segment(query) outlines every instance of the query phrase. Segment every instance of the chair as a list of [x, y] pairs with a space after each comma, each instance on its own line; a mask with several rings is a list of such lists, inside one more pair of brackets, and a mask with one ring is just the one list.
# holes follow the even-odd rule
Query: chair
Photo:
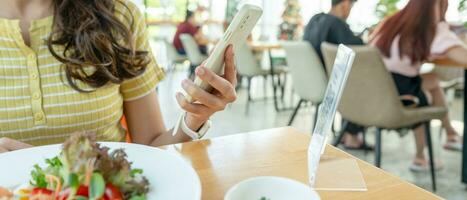
[[163, 41], [166, 48], [167, 56], [169, 63], [171, 69], [175, 68], [175, 65], [178, 64], [183, 64], [187, 59], [187, 57], [179, 54], [173, 44], [168, 41], [164, 39]]
[[[269, 61], [272, 69], [277, 76], [273, 77], [273, 83], [275, 87], [281, 91], [281, 101], [284, 102], [286, 85], [287, 85], [287, 76], [290, 72], [290, 68], [288, 67], [286, 62], [285, 51], [283, 51], [283, 55], [281, 55], [282, 51], [279, 50], [279, 55], [273, 55], [273, 49], [269, 49], [268, 53], [269, 55]], [[274, 98], [276, 98], [276, 94], [274, 94]]]
[[[375, 158], [375, 165], [380, 168], [381, 164], [382, 138], [381, 132], [384, 130], [396, 130], [409, 127], [415, 124], [425, 122], [426, 136], [426, 141], [429, 155], [433, 190], [436, 191], [436, 181], [434, 165], [434, 160], [430, 126], [429, 120], [440, 119], [445, 116], [447, 112], [446, 108], [440, 107], [434, 107], [414, 108], [404, 107], [398, 93], [393, 79], [387, 70], [378, 50], [374, 47], [360, 46], [352, 48], [356, 51], [356, 57], [345, 88], [338, 110], [343, 117], [355, 123], [368, 127], [376, 127]], [[327, 70], [331, 72], [338, 46], [324, 43], [322, 49]], [[334, 142], [335, 147], [338, 145], [343, 135], [343, 131]]]
[[125, 141], [128, 143], [132, 143], [132, 141], [130, 133], [128, 129], [128, 128], [125, 116], [122, 116], [121, 120], [120, 121], [121, 126], [126, 130], [125, 137]]
[[[261, 65], [251, 50], [246, 43], [239, 46], [234, 48], [235, 52], [235, 58], [237, 65], [237, 71], [239, 75], [247, 79], [248, 102], [252, 101], [251, 94], [251, 80], [255, 77], [262, 76], [266, 82], [269, 71], [262, 68], [261, 69]], [[264, 83], [264, 96], [266, 96], [266, 83]]]
[[300, 99], [289, 121], [288, 125], [291, 126], [303, 102], [310, 102], [316, 105], [316, 108], [313, 126], [316, 122], [319, 107], [323, 100], [327, 85], [327, 77], [322, 62], [313, 48], [306, 42], [301, 41], [299, 42], [283, 42], [281, 45], [284, 49], [286, 53], [286, 60], [291, 71], [293, 86], [294, 90]]
[[207, 56], [202, 54], [200, 50], [198, 45], [195, 40], [191, 35], [187, 34], [181, 34], [180, 37], [181, 41], [186, 53], [191, 66], [190, 72], [194, 74], [194, 67], [201, 65], [207, 58]]
[[[251, 82], [252, 78], [256, 77], [261, 76], [265, 79], [264, 87], [265, 97], [266, 95], [266, 81], [269, 74], [270, 76], [270, 70], [263, 69], [259, 61], [255, 56], [249, 46], [245, 43], [242, 44], [233, 48], [235, 49], [236, 63], [238, 74], [243, 77], [247, 78], [248, 102], [248, 103], [252, 101], [251, 92]], [[274, 70], [273, 75], [279, 75], [285, 72], [282, 70]]]

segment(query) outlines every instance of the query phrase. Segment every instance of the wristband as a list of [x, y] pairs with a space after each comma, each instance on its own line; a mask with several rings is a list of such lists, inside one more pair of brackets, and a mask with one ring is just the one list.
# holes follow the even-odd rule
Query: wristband
[[197, 140], [201, 139], [205, 136], [207, 132], [210, 128], [211, 126], [211, 122], [210, 120], [206, 121], [203, 125], [198, 131], [194, 131], [190, 129], [186, 123], [186, 119], [185, 121], [186, 116], [186, 112], [184, 112], [180, 117], [178, 121], [177, 125], [174, 130], [173, 135], [175, 136], [178, 131], [179, 128], [187, 135], [191, 137], [193, 140]]

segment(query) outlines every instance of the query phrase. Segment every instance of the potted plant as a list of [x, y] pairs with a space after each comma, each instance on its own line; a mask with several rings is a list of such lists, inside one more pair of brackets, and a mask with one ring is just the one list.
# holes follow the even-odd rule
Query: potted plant
[[400, 0], [379, 0], [379, 1], [376, 6], [375, 12], [376, 14], [379, 18], [381, 20], [393, 14], [399, 10], [397, 6]]
[[302, 17], [300, 13], [301, 9], [301, 7], [298, 1], [299, 0], [286, 0], [285, 5], [285, 9], [282, 15], [282, 19], [283, 21], [279, 26], [279, 39], [282, 40], [295, 40], [299, 39], [302, 23]]
[[[459, 12], [464, 16], [467, 15], [467, 0], [460, 0], [458, 7]], [[465, 22], [464, 23], [464, 27], [467, 28], [467, 21]]]

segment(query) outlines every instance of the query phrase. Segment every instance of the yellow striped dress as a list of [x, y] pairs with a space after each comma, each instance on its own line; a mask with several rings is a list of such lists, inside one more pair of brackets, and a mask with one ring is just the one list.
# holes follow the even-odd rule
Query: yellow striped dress
[[[128, 80], [121, 84], [109, 84], [91, 93], [80, 93], [71, 88], [65, 78], [62, 64], [53, 57], [47, 48], [45, 39], [51, 34], [53, 17], [33, 21], [29, 30], [30, 36], [30, 46], [24, 44], [18, 20], [0, 18], [0, 137], [6, 137], [37, 145], [60, 143], [77, 131], [93, 131], [97, 133], [98, 139], [105, 141], [123, 141], [125, 132], [119, 122], [123, 114], [123, 101], [131, 101], [143, 97], [153, 91], [158, 83], [164, 76], [163, 70], [158, 67], [152, 54], [152, 61], [145, 71], [141, 76]], [[137, 7], [128, 0], [120, 0], [124, 4], [116, 3], [116, 14], [126, 25], [131, 26], [124, 18], [133, 17], [135, 21], [130, 29], [134, 32], [137, 49], [150, 51], [145, 21]]]

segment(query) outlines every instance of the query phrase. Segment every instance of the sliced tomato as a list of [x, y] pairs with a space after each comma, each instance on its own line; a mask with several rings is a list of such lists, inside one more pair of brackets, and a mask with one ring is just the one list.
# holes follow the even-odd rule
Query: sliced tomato
[[[111, 184], [106, 184], [105, 193], [104, 191], [104, 196], [101, 200], [123, 200], [123, 196], [120, 191], [117, 187]], [[89, 189], [87, 186], [81, 185], [78, 189], [76, 195], [77, 196], [89, 197]], [[57, 200], [66, 200], [70, 194], [70, 189], [67, 189], [63, 191], [57, 196]], [[51, 191], [50, 196], [54, 193]]]
[[87, 186], [82, 185], [80, 186], [79, 187], [77, 191], [77, 194], [75, 195], [80, 196], [89, 197], [89, 187]]
[[[76, 195], [76, 196], [80, 196], [87, 197], [89, 196], [89, 188], [87, 186], [81, 185], [78, 189]], [[71, 190], [69, 188], [61, 192], [60, 193], [57, 197], [57, 200], [64, 200], [68, 199], [68, 198], [70, 194]]]
[[54, 200], [54, 192], [51, 190], [43, 188], [34, 188], [31, 193], [31, 195], [29, 199], [44, 200]]
[[107, 185], [106, 183], [105, 193], [104, 191], [104, 196], [103, 200], [123, 200], [123, 197], [119, 189], [113, 185], [109, 183]]
[[51, 190], [44, 188], [34, 188], [31, 193], [31, 195], [53, 195], [54, 192]]

